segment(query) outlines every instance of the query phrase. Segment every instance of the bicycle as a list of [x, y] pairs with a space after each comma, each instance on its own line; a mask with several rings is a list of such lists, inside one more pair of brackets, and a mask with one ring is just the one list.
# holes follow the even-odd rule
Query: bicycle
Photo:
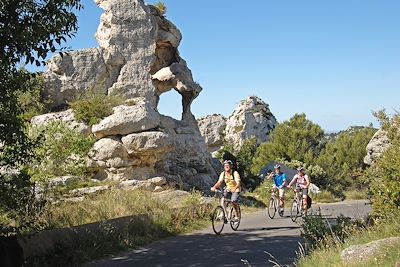
[[[278, 208], [280, 208], [279, 201], [279, 194], [277, 197], [276, 193], [276, 189], [273, 189], [268, 205], [268, 214], [271, 219], [273, 219]], [[278, 214], [281, 216], [279, 217], [283, 217], [283, 212], [284, 211], [279, 209]]]
[[218, 236], [222, 231], [223, 229], [225, 224], [229, 223], [232, 229], [232, 230], [236, 231], [238, 228], [240, 224], [241, 218], [241, 214], [240, 205], [241, 204], [237, 203], [237, 209], [238, 213], [235, 220], [235, 213], [236, 213], [231, 200], [223, 197], [223, 193], [222, 190], [218, 189], [217, 188], [215, 192], [218, 197], [221, 203], [221, 199], [224, 198], [224, 200], [226, 204], [226, 209], [224, 209], [222, 205], [218, 205], [214, 210], [212, 216], [212, 224], [213, 230]]
[[303, 216], [305, 213], [303, 206], [304, 202], [303, 202], [304, 200], [301, 194], [301, 191], [299, 192], [298, 193], [296, 189], [294, 189], [294, 197], [291, 208], [291, 219], [294, 223], [295, 222], [297, 218]]

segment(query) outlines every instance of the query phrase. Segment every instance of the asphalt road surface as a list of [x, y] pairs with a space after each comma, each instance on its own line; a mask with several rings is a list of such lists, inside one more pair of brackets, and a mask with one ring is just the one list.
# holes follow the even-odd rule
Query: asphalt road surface
[[[185, 235], [165, 239], [133, 251], [111, 258], [88, 264], [84, 267], [128, 266], [137, 267], [153, 267], [186, 266], [190, 267], [205, 266], [211, 267], [216, 266], [250, 266], [255, 267], [260, 266], [291, 265], [295, 262], [299, 245], [302, 241], [300, 236], [301, 230], [298, 223], [293, 223], [289, 216], [290, 209], [286, 209], [283, 219], [276, 214], [274, 220], [268, 217], [266, 210], [261, 210], [253, 213], [243, 214], [241, 224], [236, 232], [231, 230], [226, 224], [221, 235], [215, 235], [211, 227]], [[330, 204], [313, 204], [314, 211], [320, 209], [322, 214], [327, 217], [335, 217], [341, 214], [354, 218], [363, 218], [372, 208], [364, 201], [347, 201]]]

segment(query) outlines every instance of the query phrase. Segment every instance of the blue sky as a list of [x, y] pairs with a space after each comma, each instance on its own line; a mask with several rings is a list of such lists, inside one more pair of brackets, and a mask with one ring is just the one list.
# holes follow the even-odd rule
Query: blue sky
[[[179, 49], [182, 58], [186, 59], [195, 79], [204, 89], [192, 105], [192, 112], [197, 118], [214, 113], [229, 116], [241, 100], [251, 95], [256, 95], [269, 104], [272, 112], [280, 122], [288, 119], [296, 113], [305, 113], [309, 119], [318, 124], [326, 131], [342, 130], [354, 125], [367, 125], [371, 122], [379, 126], [371, 112], [385, 108], [390, 115], [400, 109], [400, 14], [400, 1], [377, 0], [337, 0], [333, 1], [309, 0], [277, 0], [231, 1], [221, 0], [213, 1], [209, 0], [193, 1], [163, 0], [167, 7], [166, 17], [179, 28], [183, 36]], [[102, 10], [97, 7], [92, 0], [81, 0], [85, 7], [78, 15], [80, 29], [76, 37], [67, 43], [73, 50], [97, 46], [94, 36]], [[179, 118], [182, 111], [180, 97], [174, 90], [162, 95], [159, 108], [162, 113]], [[158, 1], [145, 1], [152, 4]]]

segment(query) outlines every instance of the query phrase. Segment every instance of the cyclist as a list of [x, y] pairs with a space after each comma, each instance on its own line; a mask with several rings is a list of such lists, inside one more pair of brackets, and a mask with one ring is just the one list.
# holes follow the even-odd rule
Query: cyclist
[[279, 205], [280, 209], [279, 211], [282, 215], [283, 213], [284, 209], [284, 197], [286, 182], [286, 174], [282, 172], [281, 171], [281, 166], [278, 164], [274, 166], [274, 171], [270, 173], [267, 177], [267, 179], [269, 179], [273, 178], [274, 183], [273, 186], [273, 193], [274, 195], [277, 189], [279, 193]]
[[233, 163], [231, 160], [225, 160], [223, 163], [224, 171], [220, 175], [218, 180], [214, 186], [209, 190], [214, 191], [221, 186], [224, 181], [226, 187], [224, 188], [223, 195], [224, 196], [221, 200], [221, 205], [224, 209], [226, 214], [226, 206], [224, 198], [230, 198], [232, 203], [235, 210], [235, 215], [236, 215], [234, 219], [237, 220], [239, 215], [238, 210], [238, 198], [240, 191], [240, 176], [238, 172], [232, 169]]
[[303, 167], [298, 167], [300, 168], [297, 168], [298, 173], [295, 175], [287, 187], [291, 188], [294, 183], [296, 183], [296, 187], [295, 189], [297, 197], [300, 192], [303, 198], [303, 210], [306, 214], [307, 210], [307, 203], [308, 193], [308, 189], [310, 185], [310, 181], [309, 177], [305, 173], [305, 171]]

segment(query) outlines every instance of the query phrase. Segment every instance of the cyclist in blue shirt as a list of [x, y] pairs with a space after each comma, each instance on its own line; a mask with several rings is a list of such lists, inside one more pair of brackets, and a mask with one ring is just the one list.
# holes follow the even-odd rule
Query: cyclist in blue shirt
[[272, 191], [274, 195], [276, 190], [280, 191], [279, 192], [279, 197], [280, 201], [279, 202], [280, 208], [279, 212], [283, 214], [284, 202], [284, 196], [286, 184], [286, 174], [282, 172], [281, 171], [281, 166], [277, 164], [277, 165], [274, 166], [274, 171], [270, 173], [267, 177], [267, 179], [271, 179], [272, 178], [274, 182]]

